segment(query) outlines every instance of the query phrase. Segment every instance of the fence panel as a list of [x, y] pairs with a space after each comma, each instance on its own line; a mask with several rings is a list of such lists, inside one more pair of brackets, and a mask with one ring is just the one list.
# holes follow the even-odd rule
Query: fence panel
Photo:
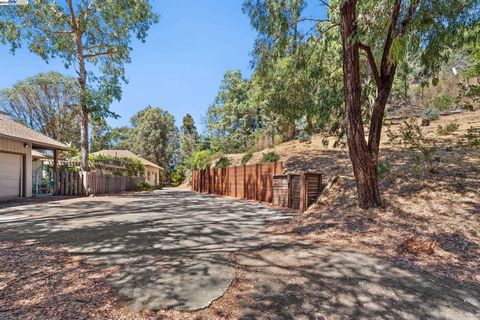
[[194, 191], [221, 195], [225, 195], [237, 198], [248, 199], [271, 203], [273, 200], [273, 175], [282, 173], [283, 167], [283, 163], [274, 163], [247, 165], [214, 169], [192, 171], [192, 190]]
[[62, 195], [72, 195], [76, 196], [80, 195], [101, 194], [108, 194], [126, 191], [127, 190], [136, 184], [144, 182], [144, 177], [113, 176], [111, 175], [88, 172], [81, 172], [58, 171], [55, 175], [55, 179], [54, 183], [55, 189], [55, 194]]

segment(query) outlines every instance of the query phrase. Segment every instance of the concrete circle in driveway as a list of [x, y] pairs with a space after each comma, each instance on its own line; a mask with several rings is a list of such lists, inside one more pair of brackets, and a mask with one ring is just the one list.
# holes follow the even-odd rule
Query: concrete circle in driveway
[[206, 307], [214, 300], [222, 296], [234, 278], [234, 268], [228, 258], [228, 254], [239, 249], [260, 245], [265, 238], [265, 226], [268, 221], [286, 218], [288, 214], [262, 205], [179, 190], [167, 189], [151, 193], [133, 194], [62, 200], [0, 209], [0, 222], [8, 231], [0, 235], [0, 240], [36, 240], [47, 243], [67, 245], [72, 253], [86, 256], [86, 262], [111, 265], [120, 264], [120, 269], [111, 278], [111, 285], [131, 301], [132, 307], [136, 309], [146, 308], [153, 309], [174, 308], [178, 310], [194, 310]]

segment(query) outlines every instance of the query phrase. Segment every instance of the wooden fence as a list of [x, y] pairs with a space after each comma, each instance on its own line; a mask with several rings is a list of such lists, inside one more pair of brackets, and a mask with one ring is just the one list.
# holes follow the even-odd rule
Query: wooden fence
[[273, 176], [276, 174], [281, 174], [283, 170], [283, 163], [279, 162], [250, 165], [239, 166], [224, 168], [202, 170], [192, 171], [192, 190], [199, 192], [222, 195], [271, 203], [273, 200]]
[[107, 174], [103, 174], [88, 172], [73, 172], [60, 170], [55, 174], [54, 185], [55, 194], [60, 195], [79, 195], [102, 194], [110, 194], [125, 191], [136, 184], [144, 182], [144, 177], [115, 176]]

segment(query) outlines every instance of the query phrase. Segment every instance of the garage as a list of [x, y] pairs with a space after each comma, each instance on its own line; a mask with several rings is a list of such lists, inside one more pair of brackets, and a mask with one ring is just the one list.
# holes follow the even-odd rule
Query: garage
[[22, 155], [3, 153], [0, 152], [0, 198], [8, 198], [21, 196], [22, 184], [22, 177], [23, 159]]

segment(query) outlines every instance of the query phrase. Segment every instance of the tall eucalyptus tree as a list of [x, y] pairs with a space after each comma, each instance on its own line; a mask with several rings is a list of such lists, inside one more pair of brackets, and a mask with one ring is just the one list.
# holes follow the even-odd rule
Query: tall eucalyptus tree
[[31, 51], [46, 61], [57, 58], [61, 59], [66, 67], [73, 67], [76, 73], [80, 94], [80, 106], [82, 167], [87, 168], [89, 145], [88, 133], [89, 117], [92, 113], [95, 117], [116, 116], [109, 109], [110, 102], [121, 99], [121, 81], [126, 82], [124, 65], [130, 62], [131, 43], [133, 36], [143, 42], [151, 25], [158, 21], [158, 17], [152, 10], [150, 3], [146, 0], [33, 0], [28, 5], [4, 6], [0, 11], [0, 42], [10, 43], [13, 52], [25, 42]]

